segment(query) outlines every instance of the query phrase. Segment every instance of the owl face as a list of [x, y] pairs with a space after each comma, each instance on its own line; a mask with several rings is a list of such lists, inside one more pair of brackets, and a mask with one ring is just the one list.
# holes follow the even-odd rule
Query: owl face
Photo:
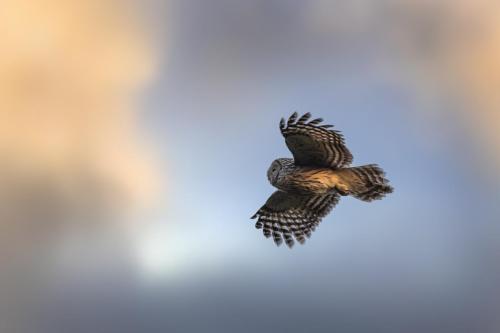
[[272, 185], [275, 185], [277, 182], [279, 175], [280, 172], [282, 168], [282, 166], [279, 160], [274, 160], [269, 168], [267, 172], [267, 175], [268, 179]]

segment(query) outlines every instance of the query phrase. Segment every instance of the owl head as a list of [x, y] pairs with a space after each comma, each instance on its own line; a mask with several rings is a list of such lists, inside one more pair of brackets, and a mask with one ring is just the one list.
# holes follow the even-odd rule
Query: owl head
[[272, 185], [276, 186], [280, 179], [289, 169], [293, 168], [293, 163], [294, 165], [293, 159], [285, 158], [280, 158], [275, 160], [271, 163], [271, 164], [267, 172], [267, 175], [268, 179]]

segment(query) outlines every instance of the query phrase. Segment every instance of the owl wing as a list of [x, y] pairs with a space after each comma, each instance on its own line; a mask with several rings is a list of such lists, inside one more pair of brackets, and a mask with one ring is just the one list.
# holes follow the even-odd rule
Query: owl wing
[[324, 216], [326, 216], [330, 211], [338, 202], [340, 197], [338, 193], [334, 193], [323, 195], [300, 195], [288, 193], [281, 191], [275, 191], [251, 219], [258, 218], [255, 225], [257, 229], [263, 229], [263, 233], [267, 238], [272, 235], [275, 243], [279, 246], [285, 240], [287, 246], [291, 247], [295, 244], [292, 235], [301, 244], [305, 242], [305, 237], [309, 237]]
[[306, 113], [297, 120], [298, 115], [295, 111], [285, 124], [285, 119], [281, 119], [280, 124], [280, 129], [282, 134], [285, 138], [286, 144], [294, 156], [295, 165], [309, 166], [308, 165], [339, 168], [347, 166], [351, 163], [353, 158], [351, 153], [345, 145], [343, 135], [338, 131], [329, 129], [333, 125], [319, 125], [324, 120], [320, 118], [307, 122], [311, 115], [310, 113]]

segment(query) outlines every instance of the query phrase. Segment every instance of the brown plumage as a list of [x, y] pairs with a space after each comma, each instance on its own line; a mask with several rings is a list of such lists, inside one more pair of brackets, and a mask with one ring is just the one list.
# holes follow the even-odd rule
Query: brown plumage
[[306, 237], [310, 237], [311, 233], [321, 221], [339, 201], [340, 195], [344, 196], [349, 195], [367, 202], [379, 199], [392, 192], [393, 188], [389, 185], [383, 170], [374, 164], [357, 167], [348, 167], [352, 161], [352, 155], [345, 145], [344, 139], [341, 133], [330, 129], [331, 125], [320, 125], [323, 119], [319, 118], [308, 122], [311, 115], [307, 113], [300, 117], [295, 113], [285, 122], [283, 118], [280, 123], [280, 129], [287, 145], [295, 159], [281, 158], [273, 161], [267, 173], [270, 183], [278, 189], [257, 212], [252, 218], [257, 218], [256, 228], [261, 229], [266, 237], [272, 237], [278, 246], [284, 241], [291, 248], [294, 243], [294, 238], [300, 243], [304, 243]]

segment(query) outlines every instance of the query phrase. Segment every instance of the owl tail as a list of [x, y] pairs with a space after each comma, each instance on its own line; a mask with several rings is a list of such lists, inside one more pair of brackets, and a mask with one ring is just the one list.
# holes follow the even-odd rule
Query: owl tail
[[364, 166], [342, 169], [342, 177], [345, 187], [344, 189], [339, 188], [339, 191], [342, 195], [342, 190], [358, 199], [369, 202], [373, 200], [381, 199], [387, 194], [393, 192], [393, 188], [388, 184], [389, 182], [385, 177], [385, 173], [381, 168], [374, 164]]

